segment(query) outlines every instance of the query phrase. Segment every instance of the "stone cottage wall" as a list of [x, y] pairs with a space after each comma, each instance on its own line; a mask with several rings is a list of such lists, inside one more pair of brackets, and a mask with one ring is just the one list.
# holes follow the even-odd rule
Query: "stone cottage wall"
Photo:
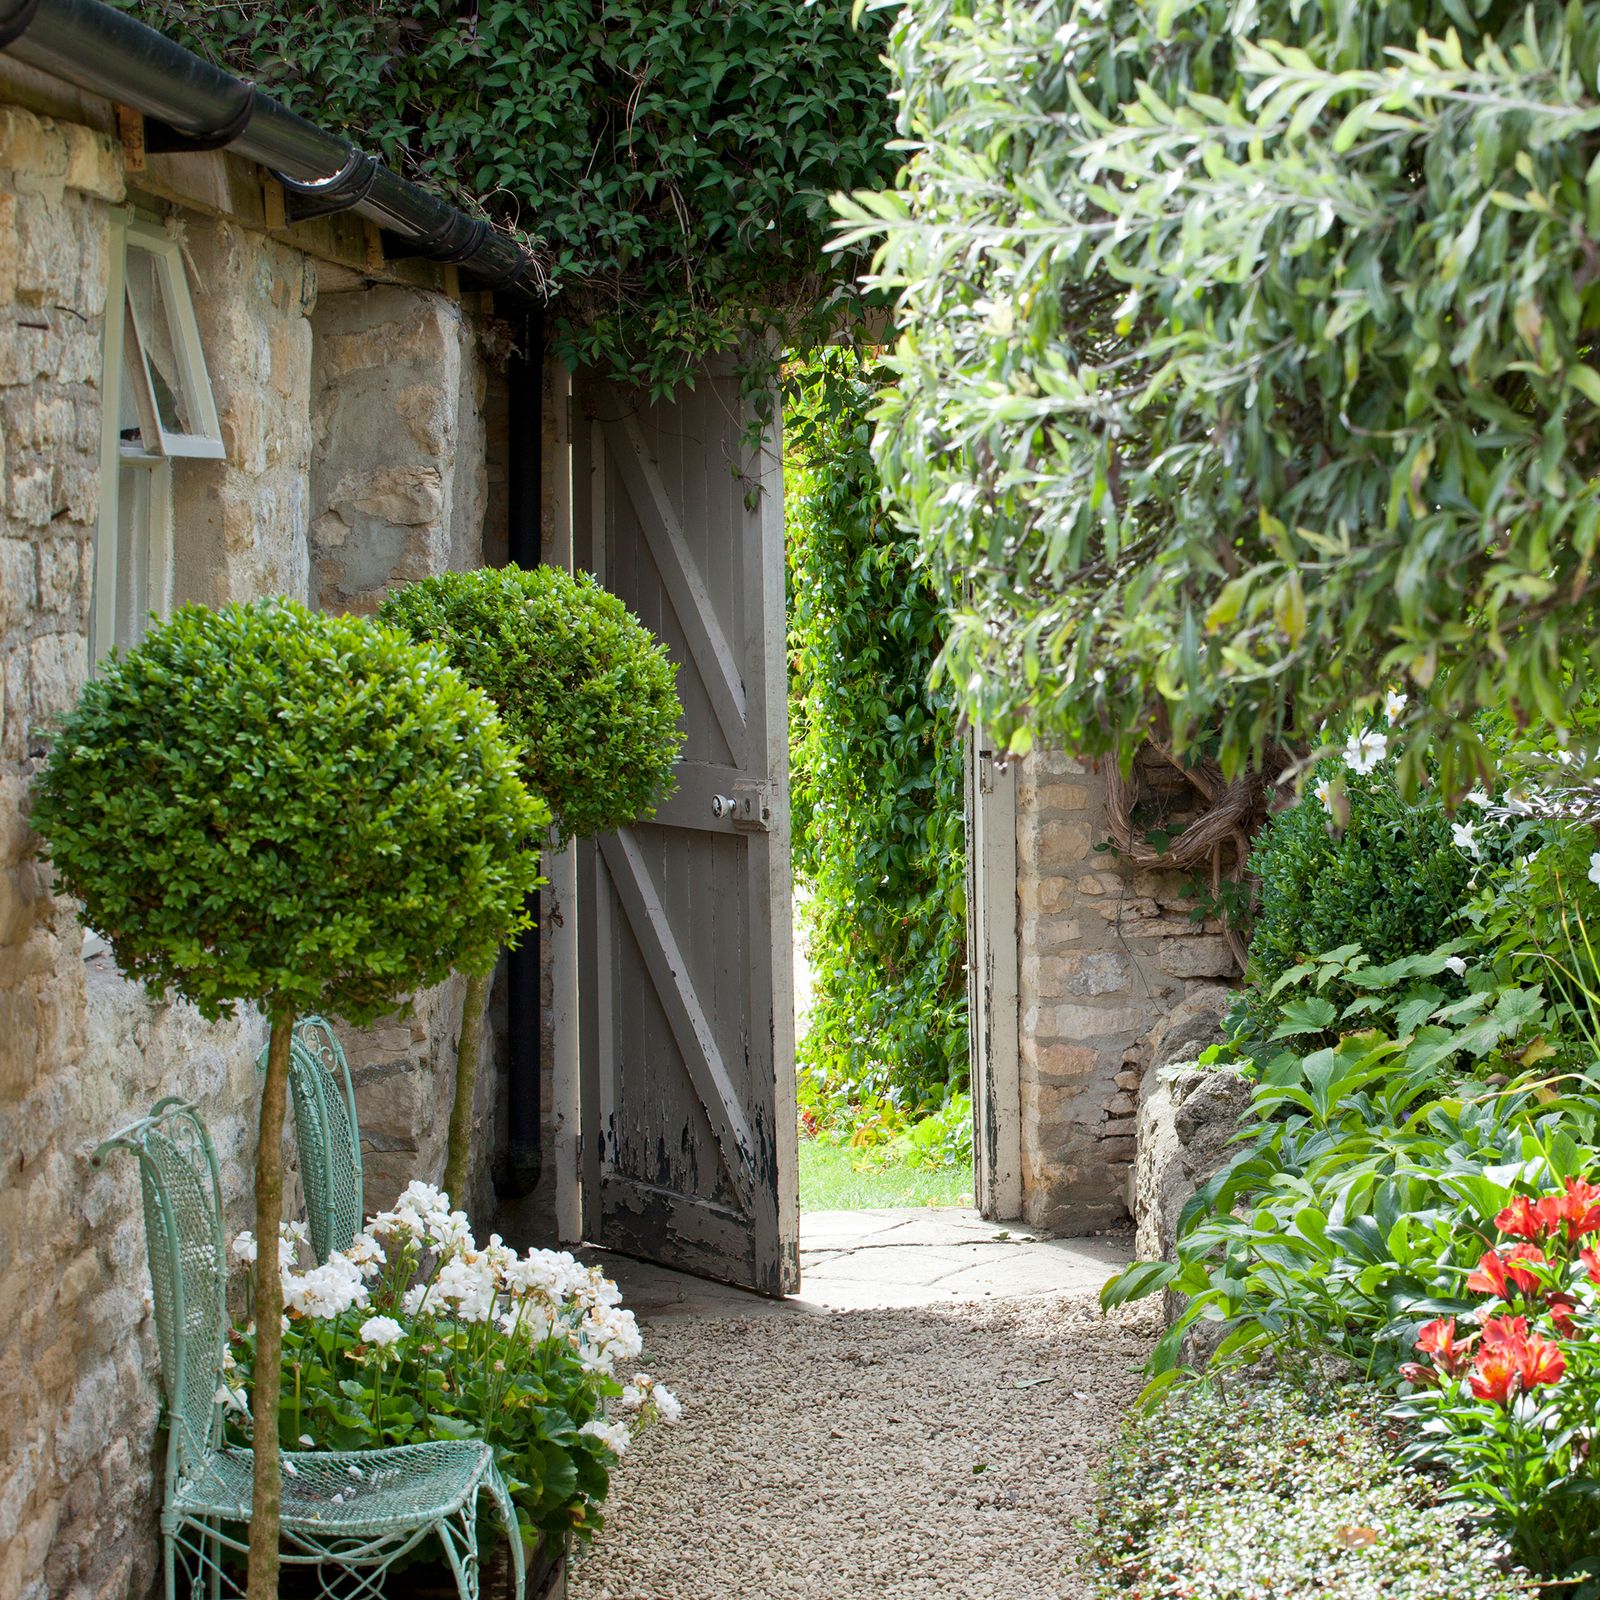
[[[312, 321], [313, 422], [317, 446], [310, 478], [315, 601], [325, 609], [372, 614], [390, 591], [425, 576], [482, 565], [486, 541], [503, 546], [503, 530], [489, 527], [490, 487], [487, 451], [490, 397], [503, 389], [497, 324], [468, 317], [459, 301], [443, 294], [392, 285], [323, 295]], [[339, 1028], [355, 1081], [364, 1140], [367, 1207], [386, 1206], [412, 1176], [438, 1177], [444, 1164], [464, 982], [456, 978], [415, 997], [412, 1015], [365, 1029]], [[503, 996], [492, 994], [475, 1100], [477, 1150], [493, 1150], [498, 1056], [503, 1055]], [[493, 1197], [487, 1157], [473, 1163], [474, 1187], [464, 1200], [474, 1217], [492, 1213]]]
[[[1107, 849], [1106, 780], [1096, 765], [1048, 751], [1030, 754], [1020, 762], [1017, 793], [1020, 1087], [1024, 1216], [1034, 1225], [1069, 1234], [1124, 1226], [1129, 1219], [1128, 1193], [1141, 1079], [1153, 1030], [1188, 999], [1201, 1000], [1237, 974], [1236, 962], [1218, 923], [1194, 924], [1184, 874], [1135, 868]], [[1160, 761], [1141, 757], [1138, 771], [1150, 814], [1176, 826], [1189, 817], [1190, 795], [1180, 775]]]
[[[100, 487], [101, 352], [112, 204], [125, 198], [121, 151], [105, 129], [0, 105], [0, 422], [3, 426], [3, 516], [0, 520], [0, 866], [0, 1346], [0, 1595], [24, 1597], [142, 1593], [154, 1576], [154, 1353], [136, 1174], [125, 1160], [96, 1173], [87, 1159], [97, 1141], [169, 1092], [201, 1102], [220, 1150], [232, 1219], [243, 1224], [254, 1145], [255, 1059], [265, 1031], [254, 1015], [206, 1025], [188, 1005], [153, 1003], [118, 975], [108, 955], [88, 953], [71, 904], [55, 896], [26, 821], [26, 786], [44, 754], [49, 723], [74, 703], [87, 672], [90, 553]], [[293, 251], [248, 244], [226, 225], [197, 218], [187, 237], [197, 308], [230, 455], [227, 463], [177, 463], [173, 482], [184, 563], [175, 576], [179, 596], [217, 601], [274, 588], [306, 596], [304, 481], [309, 459], [309, 334], [304, 318], [315, 283]]]

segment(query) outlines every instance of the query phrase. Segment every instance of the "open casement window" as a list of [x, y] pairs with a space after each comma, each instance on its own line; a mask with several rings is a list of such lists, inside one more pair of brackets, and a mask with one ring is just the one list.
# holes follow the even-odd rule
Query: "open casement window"
[[173, 552], [172, 461], [184, 457], [222, 459], [224, 451], [179, 245], [163, 228], [135, 218], [121, 221], [114, 232], [104, 345], [104, 409], [101, 458], [101, 509], [96, 531], [90, 636], [91, 665], [114, 647], [128, 649], [144, 635], [153, 616], [165, 617], [171, 609]]

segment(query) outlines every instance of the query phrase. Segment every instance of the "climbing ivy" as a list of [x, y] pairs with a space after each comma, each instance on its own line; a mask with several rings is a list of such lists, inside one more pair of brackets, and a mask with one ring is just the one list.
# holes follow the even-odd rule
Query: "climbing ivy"
[[448, 192], [532, 245], [547, 276], [552, 346], [570, 365], [595, 364], [664, 394], [708, 352], [734, 348], [757, 329], [777, 325], [789, 343], [802, 347], [852, 309], [855, 257], [823, 255], [830, 193], [887, 181], [896, 168], [882, 51], [888, 22], [875, 14], [852, 28], [848, 7], [821, 0], [551, 0], [537, 7], [506, 0], [355, 0], [115, 0], [211, 59], [255, 80], [296, 111], [372, 150], [409, 177]]
[[940, 1105], [966, 1082], [965, 873], [960, 750], [949, 693], [929, 690], [929, 673], [943, 641], [939, 607], [910, 542], [883, 517], [866, 416], [885, 375], [874, 362], [835, 347], [787, 370], [785, 390], [785, 470], [789, 592], [790, 708], [794, 857], [815, 987], [810, 1026], [799, 1048], [802, 1108], [820, 1122], [841, 1125], [885, 1111], [884, 1101], [904, 1112]]

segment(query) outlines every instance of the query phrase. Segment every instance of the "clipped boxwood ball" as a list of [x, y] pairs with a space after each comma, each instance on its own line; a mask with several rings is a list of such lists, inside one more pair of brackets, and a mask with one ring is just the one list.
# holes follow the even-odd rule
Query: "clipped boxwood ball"
[[123, 971], [158, 992], [171, 988], [214, 1019], [245, 999], [275, 1010], [326, 1009], [359, 1023], [391, 1009], [398, 996], [444, 979], [453, 967], [487, 971], [504, 939], [524, 925], [523, 901], [536, 878], [537, 858], [527, 846], [548, 821], [545, 807], [524, 788], [491, 703], [433, 652], [363, 618], [317, 614], [289, 601], [274, 600], [216, 610], [187, 606], [126, 654], [105, 662], [64, 724], [34, 789], [33, 818], [62, 887], [83, 902], [85, 922], [108, 940]]
[[619, 600], [586, 575], [543, 566], [446, 572], [393, 593], [383, 604], [380, 619], [443, 648], [454, 666], [489, 695], [523, 753], [523, 778], [551, 807], [560, 841], [592, 835], [649, 817], [671, 787], [673, 766], [682, 743], [675, 668], [664, 648]]

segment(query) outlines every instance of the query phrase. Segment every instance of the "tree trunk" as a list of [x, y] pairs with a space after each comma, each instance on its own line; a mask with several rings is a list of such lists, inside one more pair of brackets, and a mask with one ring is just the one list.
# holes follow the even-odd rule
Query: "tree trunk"
[[247, 1600], [278, 1600], [281, 1475], [278, 1420], [281, 1381], [282, 1289], [279, 1265], [283, 1180], [282, 1152], [293, 1019], [289, 1012], [274, 1011], [260, 1112], [256, 1172], [257, 1281], [255, 1299], [256, 1343], [252, 1404], [254, 1459], [253, 1501], [249, 1537]]
[[479, 1061], [483, 1014], [492, 974], [467, 977], [458, 1047], [458, 1058], [443, 1186], [456, 1208], [465, 1209], [465, 1188], [470, 1150], [474, 1093]]

